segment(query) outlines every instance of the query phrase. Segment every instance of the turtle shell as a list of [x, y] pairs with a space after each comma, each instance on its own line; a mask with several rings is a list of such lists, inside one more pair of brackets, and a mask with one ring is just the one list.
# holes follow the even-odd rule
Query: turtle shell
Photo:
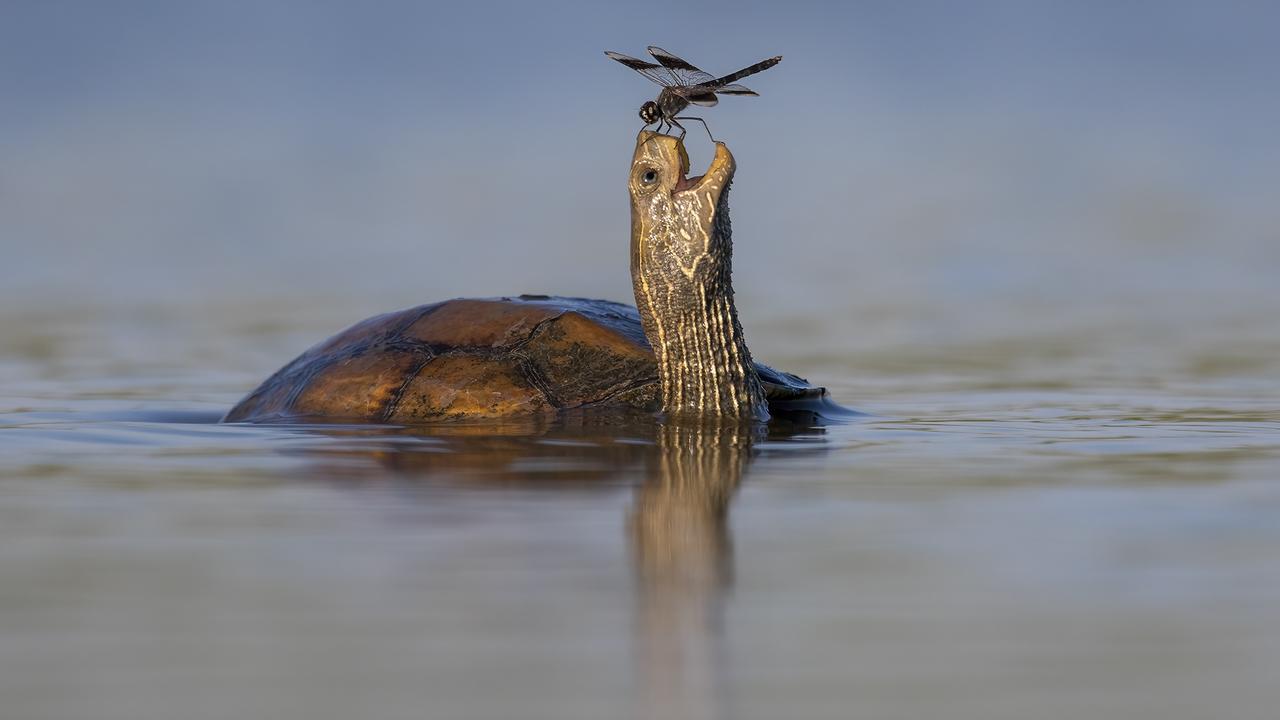
[[[614, 407], [657, 410], [659, 392], [656, 363], [634, 307], [603, 300], [523, 295], [515, 298], [457, 299], [369, 318], [308, 350], [266, 380], [230, 410], [223, 421], [238, 422], [319, 419], [342, 419], [395, 423], [409, 423], [547, 413], [573, 408]], [[771, 402], [818, 397], [824, 393], [797, 377], [756, 364]]]

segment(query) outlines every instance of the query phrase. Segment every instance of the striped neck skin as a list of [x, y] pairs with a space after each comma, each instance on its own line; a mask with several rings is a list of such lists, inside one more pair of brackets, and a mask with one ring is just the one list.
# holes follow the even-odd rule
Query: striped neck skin
[[699, 179], [684, 179], [687, 157], [677, 139], [644, 131], [639, 138], [631, 172], [632, 216], [631, 270], [636, 301], [645, 332], [655, 352], [661, 385], [661, 409], [669, 415], [764, 420], [769, 417], [766, 399], [737, 316], [731, 279], [732, 242], [726, 195], [734, 170], [733, 158], [724, 145], [717, 143], [716, 157], [707, 173]]

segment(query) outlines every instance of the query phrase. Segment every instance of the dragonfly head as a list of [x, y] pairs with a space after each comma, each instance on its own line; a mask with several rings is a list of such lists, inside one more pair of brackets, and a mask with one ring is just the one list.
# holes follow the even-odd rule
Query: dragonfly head
[[658, 104], [654, 101], [647, 101], [640, 107], [639, 116], [644, 122], [647, 125], [660, 121], [661, 115]]

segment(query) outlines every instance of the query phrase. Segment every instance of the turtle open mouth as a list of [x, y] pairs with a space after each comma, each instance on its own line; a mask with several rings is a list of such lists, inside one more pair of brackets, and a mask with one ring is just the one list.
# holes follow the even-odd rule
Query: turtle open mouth
[[716, 143], [716, 152], [706, 172], [700, 175], [690, 177], [686, 176], [690, 168], [687, 154], [682, 143], [678, 145], [681, 159], [681, 176], [673, 189], [673, 193], [684, 192], [695, 189], [708, 182], [714, 181], [717, 186], [717, 194], [727, 183], [728, 177], [733, 173], [733, 161], [725, 146], [721, 143]]
[[674, 189], [674, 192], [682, 192], [690, 189], [696, 186], [705, 176], [706, 174], [692, 177], [682, 177], [678, 181]]

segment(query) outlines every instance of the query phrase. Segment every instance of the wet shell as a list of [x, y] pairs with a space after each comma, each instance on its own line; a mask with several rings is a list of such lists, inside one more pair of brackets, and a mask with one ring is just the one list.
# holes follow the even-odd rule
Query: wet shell
[[[515, 298], [457, 299], [370, 318], [309, 349], [240, 401], [223, 419], [229, 422], [328, 419], [405, 423], [549, 413], [572, 408], [619, 407], [657, 410], [659, 394], [656, 364], [635, 308], [610, 301], [526, 295]], [[757, 364], [771, 401], [817, 396], [822, 393], [799, 378]]]

